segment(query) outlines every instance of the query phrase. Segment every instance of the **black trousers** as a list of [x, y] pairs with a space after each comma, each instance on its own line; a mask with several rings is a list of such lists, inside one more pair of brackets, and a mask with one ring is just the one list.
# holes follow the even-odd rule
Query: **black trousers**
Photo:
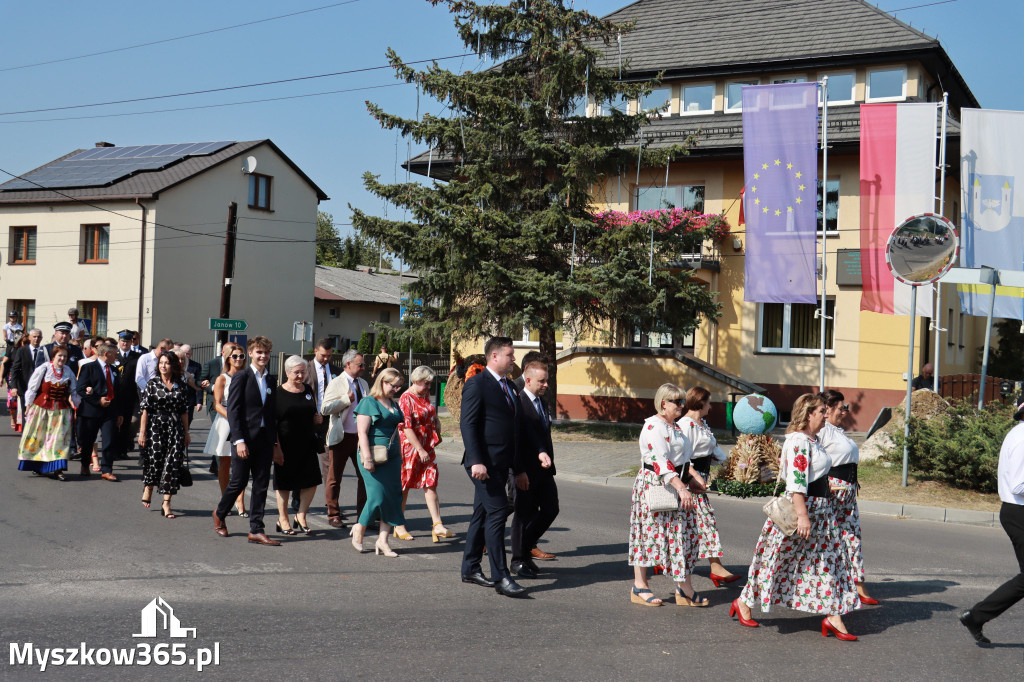
[[273, 447], [262, 428], [257, 438], [252, 441], [247, 441], [248, 456], [244, 459], [238, 457], [235, 444], [231, 445], [231, 473], [229, 482], [216, 509], [217, 516], [222, 520], [227, 517], [238, 496], [247, 485], [251, 475], [252, 483], [249, 511], [250, 533], [256, 534], [264, 532], [263, 520], [272, 462]]
[[1000, 511], [1000, 523], [1010, 539], [1016, 556], [1020, 572], [971, 609], [971, 614], [974, 621], [981, 625], [995, 618], [1024, 598], [1024, 505], [1003, 502]]
[[[471, 478], [474, 486], [474, 500], [473, 513], [469, 524], [461, 570], [463, 576], [480, 571], [484, 545], [486, 544], [491, 570], [491, 580], [499, 581], [505, 577], [510, 577], [507, 566], [505, 548], [505, 536], [506, 522], [509, 511], [506, 483], [509, 473], [488, 467], [489, 478], [484, 481]], [[471, 468], [466, 467], [467, 475]]]
[[102, 473], [112, 473], [112, 467], [117, 449], [117, 415], [112, 412], [110, 416], [100, 417], [90, 417], [78, 416], [77, 420], [78, 442], [82, 449], [82, 465], [84, 469], [91, 460], [92, 451], [98, 435], [102, 436], [101, 461], [100, 465]]
[[530, 560], [531, 551], [537, 544], [540, 538], [549, 528], [559, 513], [558, 493], [554, 478], [549, 472], [542, 472], [529, 477], [529, 487], [526, 491], [516, 488], [514, 498], [514, 515], [512, 523], [511, 537], [513, 562]]

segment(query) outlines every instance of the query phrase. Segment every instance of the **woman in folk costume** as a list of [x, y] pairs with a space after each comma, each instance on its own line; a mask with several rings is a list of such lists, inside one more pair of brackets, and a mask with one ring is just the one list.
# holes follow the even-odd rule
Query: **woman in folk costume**
[[[68, 353], [66, 349], [56, 346], [50, 360], [35, 369], [30, 378], [25, 394], [26, 418], [19, 449], [19, 470], [27, 470], [63, 481], [70, 451], [72, 420], [72, 408], [78, 406], [80, 398], [75, 391], [76, 385], [74, 374], [66, 364]], [[85, 465], [82, 470], [87, 476], [88, 470]]]

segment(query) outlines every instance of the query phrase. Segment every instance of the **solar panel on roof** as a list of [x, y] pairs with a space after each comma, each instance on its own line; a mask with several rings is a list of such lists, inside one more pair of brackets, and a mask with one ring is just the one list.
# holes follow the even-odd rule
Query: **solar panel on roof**
[[235, 143], [230, 141], [187, 143], [117, 147], [99, 147], [85, 150], [72, 156], [39, 169], [2, 185], [3, 190], [49, 188], [62, 189], [108, 185], [139, 172], [160, 170], [189, 157], [208, 155], [219, 151]]

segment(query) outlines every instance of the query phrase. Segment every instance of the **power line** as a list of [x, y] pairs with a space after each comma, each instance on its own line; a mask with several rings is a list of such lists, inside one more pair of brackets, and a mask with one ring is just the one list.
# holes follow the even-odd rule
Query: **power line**
[[884, 10], [890, 13], [895, 13], [897, 12], [927, 7], [957, 2], [959, 0], [938, 0], [938, 1], [906, 7], [890, 10]]
[[0, 68], [0, 72], [5, 72], [71, 61], [109, 54], [192, 38], [254, 25], [337, 7], [355, 3], [361, 0], [346, 0], [346, 1], [309, 9], [224, 27], [132, 45], [74, 56], [21, 65], [17, 66]]

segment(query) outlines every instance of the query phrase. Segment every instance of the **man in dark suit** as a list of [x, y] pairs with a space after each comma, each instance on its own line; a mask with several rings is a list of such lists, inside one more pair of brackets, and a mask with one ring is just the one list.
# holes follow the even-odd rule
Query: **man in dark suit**
[[200, 384], [204, 392], [207, 405], [207, 411], [211, 421], [215, 413], [215, 402], [213, 396], [214, 383], [223, 371], [227, 356], [230, 352], [231, 346], [225, 343], [221, 348], [221, 354], [212, 358], [203, 365], [200, 376]]
[[533, 561], [535, 551], [549, 558], [554, 556], [534, 550], [540, 538], [550, 526], [559, 513], [557, 488], [554, 480], [553, 447], [550, 428], [550, 421], [542, 397], [548, 388], [548, 371], [546, 362], [535, 361], [524, 366], [524, 387], [519, 397], [522, 415], [525, 446], [522, 466], [528, 478], [528, 488], [522, 489], [517, 487], [514, 493], [514, 515], [511, 534], [512, 552], [511, 573], [526, 578], [536, 578], [540, 571]]
[[[311, 387], [315, 398], [318, 413], [322, 406], [326, 389], [337, 373], [332, 369], [330, 364], [333, 356], [333, 341], [327, 337], [319, 339], [314, 350], [314, 358], [307, 362], [305, 375], [307, 384]], [[325, 419], [320, 425], [314, 426], [315, 431], [322, 478], [326, 483], [328, 476], [329, 454], [326, 447], [326, 438], [329, 426], [329, 420]], [[299, 491], [292, 491], [291, 507], [297, 511], [299, 507]], [[325, 497], [327, 492], [325, 486]]]
[[36, 368], [49, 360], [49, 356], [41, 345], [42, 333], [40, 329], [30, 329], [28, 333], [30, 345], [17, 348], [13, 352], [10, 380], [10, 389], [11, 395], [15, 396], [21, 405], [23, 415], [27, 407], [24, 403], [24, 395], [32, 374]]
[[214, 528], [218, 535], [228, 537], [228, 532], [224, 520], [239, 495], [252, 477], [248, 542], [277, 547], [281, 542], [268, 538], [265, 532], [263, 520], [273, 454], [277, 441], [274, 388], [267, 369], [272, 348], [272, 342], [264, 336], [256, 336], [248, 341], [248, 352], [252, 365], [235, 374], [232, 380], [226, 407], [232, 447], [230, 480], [217, 508], [213, 513]]
[[[118, 405], [120, 390], [116, 388], [113, 364], [117, 358], [117, 351], [113, 345], [103, 342], [96, 347], [96, 360], [83, 365], [77, 380], [76, 391], [82, 399], [77, 414], [78, 430], [78, 441], [84, 453], [91, 453], [98, 434], [102, 436], [101, 478], [115, 483], [119, 480], [111, 471], [117, 448], [117, 429], [123, 417]], [[83, 457], [81, 475], [86, 476], [90, 475], [88, 458]]]
[[[516, 475], [516, 485], [527, 486], [527, 476], [522, 472], [521, 455], [521, 409], [517, 391], [505, 375], [514, 365], [514, 351], [511, 338], [495, 337], [487, 341], [484, 350], [486, 369], [467, 382], [463, 390], [460, 425], [465, 448], [463, 463], [475, 487], [473, 514], [469, 525], [461, 571], [463, 581], [494, 588], [499, 594], [515, 597], [525, 596], [525, 590], [511, 578], [506, 564], [504, 536], [508, 511], [508, 499], [505, 485], [511, 469]], [[482, 554], [486, 542], [491, 568], [491, 579], [486, 579], [481, 570]]]
[[131, 349], [133, 334], [132, 330], [121, 330], [118, 334], [116, 356], [113, 366], [116, 377], [115, 387], [118, 392], [118, 404], [120, 417], [117, 433], [117, 446], [115, 459], [126, 459], [132, 448], [136, 436], [134, 428], [139, 423], [135, 419], [135, 412], [138, 405], [138, 394], [135, 378], [138, 360], [141, 355]]
[[66, 364], [74, 375], [78, 375], [78, 364], [84, 357], [81, 347], [69, 343], [72, 326], [70, 322], [58, 322], [54, 327], [53, 342], [45, 345], [47, 359], [51, 357], [53, 348], [59, 346], [68, 350], [68, 359]]

